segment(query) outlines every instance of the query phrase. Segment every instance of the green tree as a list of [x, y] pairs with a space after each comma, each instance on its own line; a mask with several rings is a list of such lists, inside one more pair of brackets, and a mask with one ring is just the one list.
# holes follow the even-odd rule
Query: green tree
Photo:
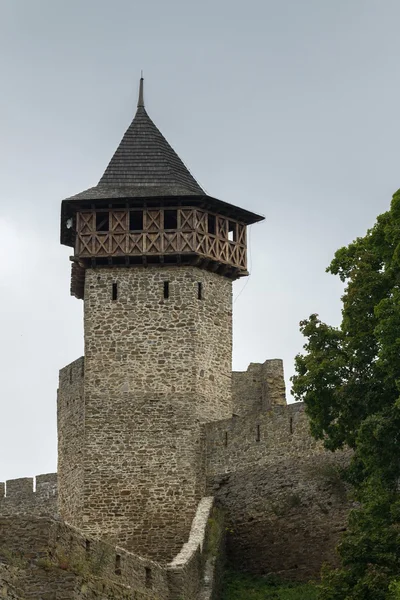
[[327, 271], [338, 276], [346, 285], [343, 296], [342, 321], [338, 328], [322, 323], [314, 313], [299, 325], [306, 339], [303, 352], [295, 358], [296, 373], [292, 378], [295, 400], [303, 400], [310, 420], [312, 434], [323, 442], [327, 449], [334, 451], [347, 446], [354, 450], [352, 462], [344, 477], [352, 484], [355, 499], [360, 505], [350, 513], [349, 528], [338, 547], [341, 563], [340, 569], [324, 571], [319, 596], [320, 600], [381, 600], [393, 597], [389, 587], [394, 579], [400, 575], [400, 503], [398, 489], [400, 473], [400, 206], [400, 190], [394, 194], [389, 211], [379, 216], [374, 227], [347, 247], [339, 249]]

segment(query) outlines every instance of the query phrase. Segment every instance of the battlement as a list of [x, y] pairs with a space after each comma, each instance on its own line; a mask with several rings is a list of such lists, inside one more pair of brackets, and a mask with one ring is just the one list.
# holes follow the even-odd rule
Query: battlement
[[75, 386], [77, 383], [78, 385], [83, 381], [84, 375], [84, 355], [64, 367], [59, 371], [59, 376], [60, 386], [64, 384], [65, 385]]
[[83, 487], [84, 483], [82, 461], [85, 425], [84, 421], [85, 417], [84, 385], [85, 367], [84, 356], [63, 367], [59, 372], [59, 387], [57, 397], [58, 450], [58, 468], [60, 480], [58, 504], [64, 519], [73, 525], [79, 524], [74, 518], [77, 510], [83, 506]]
[[34, 478], [19, 478], [0, 483], [0, 516], [24, 515], [53, 516], [57, 515], [57, 473], [39, 475]]
[[275, 406], [286, 406], [286, 397], [283, 364], [282, 359], [270, 359], [262, 363], [250, 363], [246, 372], [232, 372], [232, 390], [233, 410], [234, 414], [243, 415], [249, 413], [260, 412], [269, 410]]
[[230, 419], [210, 423], [205, 426], [207, 446], [207, 472], [209, 476], [218, 473], [233, 471], [262, 464], [273, 463], [277, 458], [298, 456], [318, 452], [323, 452], [323, 446], [311, 437], [308, 420], [302, 403], [283, 406], [277, 406], [264, 413], [253, 413], [242, 416], [234, 416]]
[[[311, 437], [308, 418], [302, 402], [285, 406], [276, 406], [265, 412], [253, 412], [205, 425], [207, 453], [207, 492], [215, 496], [228, 512], [230, 534], [228, 541], [230, 559], [237, 568], [259, 573], [278, 572], [288, 578], [304, 580], [317, 576], [324, 561], [334, 565], [336, 557], [334, 549], [345, 526], [350, 505], [346, 495], [346, 489], [339, 476], [340, 469], [349, 463], [349, 451], [332, 453], [325, 450], [322, 443]], [[308, 552], [304, 555], [304, 539], [307, 539]]]
[[[47, 572], [65, 571], [70, 574], [69, 579], [80, 576], [87, 581], [102, 579], [111, 592], [114, 585], [118, 585], [121, 595], [112, 597], [127, 598], [122, 592], [132, 591], [149, 600], [168, 597], [168, 584], [165, 569], [157, 563], [101, 541], [86, 537], [75, 528], [63, 522], [46, 517], [19, 517], [0, 518], [0, 561], [13, 565], [13, 558], [17, 559], [16, 563], [21, 570], [18, 582], [25, 591], [32, 591], [32, 580], [31, 569], [33, 564], [44, 566]], [[44, 587], [43, 592], [55, 591], [53, 588]], [[69, 588], [61, 587], [60, 591], [66, 592]]]
[[198, 598], [200, 589], [202, 600], [210, 600], [217, 597], [219, 583], [218, 576], [224, 560], [224, 546], [225, 540], [224, 515], [214, 507], [214, 497], [209, 497], [203, 497], [198, 506], [192, 525], [188, 541], [183, 545], [180, 551], [175, 557], [172, 562], [167, 565], [171, 598], [181, 599]]
[[[219, 518], [219, 532], [209, 530], [214, 503], [213, 498], [203, 498], [199, 504], [188, 540], [174, 560], [168, 565], [140, 556], [125, 549], [88, 536], [69, 524], [48, 517], [26, 516], [0, 517], [0, 564], [5, 563], [11, 569], [16, 568], [16, 580], [26, 594], [35, 590], [40, 597], [57, 590], [64, 597], [73, 597], [66, 594], [77, 580], [97, 592], [96, 582], [102, 597], [111, 597], [117, 600], [129, 597], [156, 600], [167, 598], [171, 600], [195, 600], [202, 589], [205, 565], [211, 557], [215, 563], [215, 556], [210, 554], [211, 540], [214, 553], [223, 543], [223, 528], [221, 518], [216, 515], [213, 523]], [[42, 580], [39, 569], [32, 570], [32, 565], [44, 568], [47, 577]], [[5, 582], [11, 586], [14, 582], [11, 575]], [[67, 577], [59, 577], [64, 572]]]

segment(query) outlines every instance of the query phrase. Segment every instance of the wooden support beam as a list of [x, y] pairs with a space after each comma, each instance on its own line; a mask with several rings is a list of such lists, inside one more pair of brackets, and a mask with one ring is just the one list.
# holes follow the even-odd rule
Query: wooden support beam
[[222, 266], [220, 262], [215, 262], [213, 261], [210, 265], [209, 270], [213, 272], [217, 272], [220, 268]]
[[218, 269], [215, 271], [219, 274], [223, 274], [228, 272], [231, 268], [230, 266], [223, 264], [219, 263], [218, 265]]

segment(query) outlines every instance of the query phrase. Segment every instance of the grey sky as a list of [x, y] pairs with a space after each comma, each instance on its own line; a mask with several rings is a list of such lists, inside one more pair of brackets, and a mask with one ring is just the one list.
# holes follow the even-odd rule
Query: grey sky
[[0, 480], [56, 470], [56, 396], [58, 369], [83, 354], [82, 303], [69, 296], [69, 249], [59, 245], [59, 212], [61, 199], [96, 184], [134, 115], [140, 69], [144, 69], [146, 107], [152, 118], [204, 188], [214, 196], [266, 215], [266, 221], [252, 227], [250, 235], [251, 278], [235, 284], [234, 324], [234, 369], [243, 370], [249, 363], [282, 356], [288, 378], [293, 372], [293, 357], [303, 346], [297, 323], [312, 312], [318, 312], [325, 321], [339, 323], [341, 284], [324, 271], [336, 249], [362, 234], [389, 205], [392, 193], [400, 186], [398, 141], [399, 137], [400, 48], [398, 42], [400, 3], [396, 0], [201, 0], [149, 0], [140, 3], [129, 0], [0, 0], [0, 251], [1, 335]]

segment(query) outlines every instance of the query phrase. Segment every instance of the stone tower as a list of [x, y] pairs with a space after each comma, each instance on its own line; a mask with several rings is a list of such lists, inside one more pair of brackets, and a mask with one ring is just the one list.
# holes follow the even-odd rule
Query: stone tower
[[162, 560], [171, 558], [186, 540], [198, 502], [204, 494], [205, 478], [203, 423], [231, 417], [232, 281], [246, 274], [246, 226], [263, 218], [258, 215], [208, 196], [201, 188], [149, 117], [144, 107], [142, 78], [137, 112], [98, 185], [63, 201], [61, 217], [61, 243], [74, 248], [72, 259], [71, 293], [84, 301], [85, 356], [61, 371], [58, 404], [59, 458], [59, 499], [61, 516], [68, 522], [95, 536], [110, 539], [136, 552]]

